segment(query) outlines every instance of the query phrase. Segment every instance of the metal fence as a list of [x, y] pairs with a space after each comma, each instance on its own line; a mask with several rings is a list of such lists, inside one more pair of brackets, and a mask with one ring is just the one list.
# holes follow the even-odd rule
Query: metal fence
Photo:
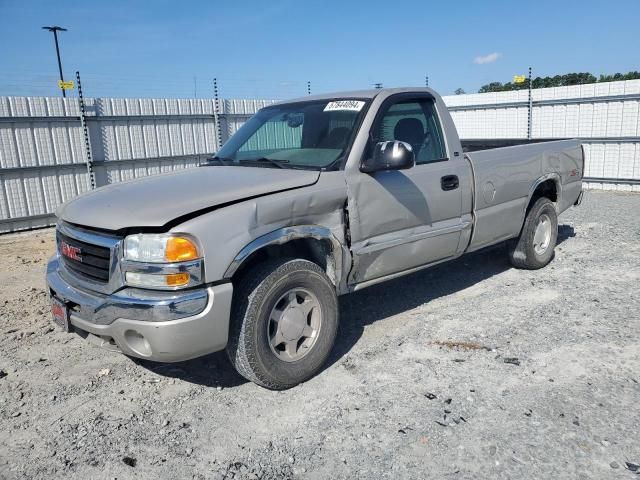
[[[50, 225], [54, 223], [53, 211], [63, 202], [90, 189], [91, 181], [86, 162], [91, 157], [96, 186], [194, 166], [211, 154], [256, 110], [272, 102], [265, 100], [220, 100], [217, 109], [215, 99], [122, 99], [98, 98], [86, 100], [84, 117], [77, 98], [21, 97], [0, 97], [0, 233]], [[533, 90], [531, 138], [556, 138], [579, 137], [586, 143], [586, 173], [589, 187], [640, 191], [640, 80]], [[463, 139], [502, 139], [527, 138], [529, 107], [527, 90], [521, 91], [451, 96], [444, 97]], [[82, 119], [88, 128], [85, 137]]]
[[[534, 139], [580, 138], [585, 146], [586, 164], [585, 170], [586, 184], [588, 188], [640, 191], [640, 80], [631, 80], [532, 90], [530, 137]], [[462, 139], [504, 139], [527, 138], [529, 105], [528, 90], [452, 96], [444, 97]]]
[[272, 102], [264, 100], [220, 100], [217, 114], [214, 99], [88, 99], [85, 104], [88, 146], [86, 142], [78, 99], [38, 97], [0, 97], [0, 232], [4, 232], [50, 225], [54, 222], [53, 211], [63, 202], [90, 189], [91, 179], [88, 173], [87, 160], [91, 157], [96, 186], [194, 166], [217, 150], [218, 136], [223, 144], [252, 113]]

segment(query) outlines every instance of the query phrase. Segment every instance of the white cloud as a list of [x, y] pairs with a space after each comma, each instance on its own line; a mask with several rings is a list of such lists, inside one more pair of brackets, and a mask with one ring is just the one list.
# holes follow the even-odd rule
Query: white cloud
[[483, 64], [492, 63], [498, 60], [502, 55], [503, 54], [496, 52], [494, 52], [484, 56], [479, 56], [475, 57], [474, 62], [474, 63], [479, 64]]

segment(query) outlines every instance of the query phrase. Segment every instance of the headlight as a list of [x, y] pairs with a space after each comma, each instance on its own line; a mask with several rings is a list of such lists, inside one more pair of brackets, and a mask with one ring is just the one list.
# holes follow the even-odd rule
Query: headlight
[[169, 234], [138, 234], [125, 237], [124, 244], [124, 259], [133, 261], [155, 263], [170, 263], [194, 260], [200, 258], [199, 251], [193, 240], [184, 236]]
[[122, 270], [126, 284], [135, 287], [154, 289], [171, 290], [199, 285], [202, 283], [203, 262], [195, 240], [185, 235], [173, 234], [136, 234], [125, 237]]

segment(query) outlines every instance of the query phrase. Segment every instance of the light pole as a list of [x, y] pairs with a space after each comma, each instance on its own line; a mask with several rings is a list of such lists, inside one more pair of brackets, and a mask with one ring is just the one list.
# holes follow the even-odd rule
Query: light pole
[[[57, 26], [45, 26], [41, 28], [49, 31], [53, 33], [54, 37], [58, 65], [59, 69], [60, 81], [64, 82], [63, 74], [59, 49], [57, 31], [67, 31], [67, 29]], [[66, 97], [65, 89], [61, 87], [63, 97]]]

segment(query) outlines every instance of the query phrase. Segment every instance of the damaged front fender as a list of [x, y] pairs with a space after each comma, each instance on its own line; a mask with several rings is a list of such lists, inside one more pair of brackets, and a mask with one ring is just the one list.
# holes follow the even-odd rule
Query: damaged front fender
[[224, 275], [224, 279], [231, 279], [238, 270], [251, 255], [269, 246], [285, 244], [294, 240], [305, 239], [313, 239], [321, 241], [327, 241], [331, 246], [327, 263], [327, 273], [339, 293], [346, 292], [344, 265], [350, 265], [350, 252], [332, 233], [330, 229], [316, 225], [301, 225], [281, 228], [260, 237], [254, 240], [243, 248], [234, 259]]
[[346, 185], [343, 172], [322, 172], [316, 184], [301, 188], [262, 196], [221, 208], [190, 219], [173, 227], [172, 231], [192, 234], [199, 240], [203, 250], [205, 277], [206, 283], [230, 279], [246, 260], [259, 250], [307, 239], [320, 243], [327, 274], [334, 284], [338, 293], [346, 293], [346, 283], [351, 264], [351, 258], [346, 239], [345, 206], [347, 198]]

